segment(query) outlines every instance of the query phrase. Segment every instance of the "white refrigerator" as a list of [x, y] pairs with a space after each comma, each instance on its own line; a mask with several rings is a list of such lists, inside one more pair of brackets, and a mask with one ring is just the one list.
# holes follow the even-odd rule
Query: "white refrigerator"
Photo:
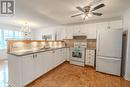
[[120, 76], [121, 72], [121, 61], [122, 57], [121, 59], [122, 53], [122, 29], [99, 29], [97, 32], [97, 42], [96, 57], [96, 71], [97, 71], [110, 74], [115, 75], [116, 75]]

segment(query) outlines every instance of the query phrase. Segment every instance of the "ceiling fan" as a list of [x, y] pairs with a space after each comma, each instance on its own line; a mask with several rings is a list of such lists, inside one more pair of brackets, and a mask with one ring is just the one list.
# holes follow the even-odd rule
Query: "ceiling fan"
[[78, 10], [82, 12], [82, 13], [77, 14], [70, 17], [74, 17], [81, 16], [81, 14], [84, 18], [85, 19], [93, 15], [98, 16], [102, 16], [103, 14], [102, 13], [94, 12], [95, 11], [105, 6], [106, 5], [102, 3], [102, 4], [97, 5], [96, 7], [92, 8], [92, 5], [87, 6], [83, 7], [84, 8], [77, 6], [79, 7], [76, 7]]

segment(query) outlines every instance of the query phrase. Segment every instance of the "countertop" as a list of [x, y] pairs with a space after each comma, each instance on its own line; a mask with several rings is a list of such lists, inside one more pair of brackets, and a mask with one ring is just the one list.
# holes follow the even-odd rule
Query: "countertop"
[[40, 49], [26, 50], [17, 51], [9, 52], [7, 53], [9, 54], [17, 56], [23, 56], [31, 54], [43, 52], [57, 50], [57, 49], [68, 48], [66, 47], [59, 47], [61, 48], [57, 47], [59, 48], [46, 48], [48, 49], [44, 48]]

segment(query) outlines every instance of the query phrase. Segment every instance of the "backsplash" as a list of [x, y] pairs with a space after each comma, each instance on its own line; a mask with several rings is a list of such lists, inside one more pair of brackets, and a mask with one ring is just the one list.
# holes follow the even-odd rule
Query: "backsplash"
[[[92, 48], [96, 49], [96, 39], [88, 39], [86, 40], [87, 44], [86, 42], [87, 46], [87, 48], [94, 49]], [[66, 39], [64, 40], [68, 48], [69, 47], [74, 47], [74, 44], [75, 40], [73, 39]]]
[[96, 39], [87, 39], [87, 48], [94, 49], [92, 48], [96, 49]]
[[10, 40], [12, 41], [8, 41], [8, 52], [14, 51], [27, 50], [28, 49], [29, 50], [34, 49], [47, 48], [55, 48], [64, 47], [65, 45], [66, 44], [62, 41], [38, 41], [34, 40], [36, 41], [31, 40], [27, 40], [19, 41], [15, 40], [17, 41], [13, 40]]

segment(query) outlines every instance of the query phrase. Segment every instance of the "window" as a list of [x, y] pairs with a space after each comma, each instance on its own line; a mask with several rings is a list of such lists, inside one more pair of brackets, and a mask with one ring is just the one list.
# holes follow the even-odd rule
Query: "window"
[[0, 29], [0, 49], [8, 48], [7, 47], [7, 40], [11, 39], [12, 40], [13, 39], [18, 40], [22, 40], [23, 38], [23, 32], [10, 30]]
[[2, 35], [2, 30], [0, 28], [0, 49], [2, 49], [3, 45], [2, 46], [3, 42]]
[[23, 32], [15, 31], [14, 34], [14, 39], [18, 39], [19, 40], [23, 39]]

